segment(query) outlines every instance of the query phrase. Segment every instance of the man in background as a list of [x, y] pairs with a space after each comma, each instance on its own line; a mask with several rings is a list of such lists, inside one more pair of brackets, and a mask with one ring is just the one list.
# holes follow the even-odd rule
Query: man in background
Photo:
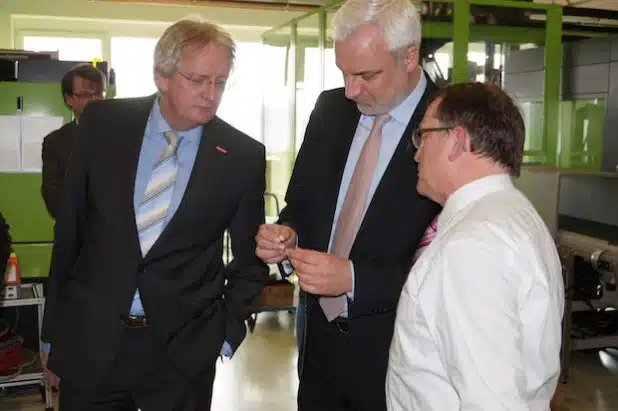
[[69, 161], [77, 135], [77, 129], [82, 112], [89, 101], [103, 99], [106, 86], [106, 78], [103, 72], [89, 64], [82, 64], [75, 67], [65, 74], [61, 81], [61, 91], [65, 103], [72, 111], [74, 119], [59, 129], [46, 136], [43, 141], [42, 152], [42, 195], [49, 214], [55, 219], [57, 214]]
[[[265, 146], [215, 116], [234, 62], [236, 44], [229, 34], [214, 24], [195, 20], [182, 20], [167, 28], [155, 46], [153, 70], [158, 93], [144, 98], [102, 100], [89, 103], [80, 120], [80, 137], [76, 142], [56, 225], [52, 266], [41, 339], [51, 345], [48, 368], [60, 378], [60, 411], [142, 410], [147, 411], [209, 411], [218, 356], [232, 356], [246, 335], [246, 321], [268, 278], [268, 267], [255, 256], [255, 234], [264, 220]], [[225, 230], [229, 230], [234, 259], [227, 267], [222, 260]]]
[[408, 272], [425, 231], [441, 208], [436, 203], [405, 187], [416, 186], [417, 169], [410, 137], [422, 118], [430, 94], [436, 89], [419, 65], [419, 48], [421, 40], [421, 23], [418, 11], [409, 0], [348, 0], [333, 17], [334, 48], [337, 64], [343, 75], [345, 88], [322, 92], [310, 118], [285, 199], [287, 204], [280, 214], [279, 224], [262, 226], [259, 232], [257, 254], [267, 263], [276, 263], [288, 258], [293, 265], [306, 298], [304, 332], [301, 336], [299, 363], [300, 382], [298, 402], [300, 411], [326, 410], [331, 411], [382, 411], [386, 409], [384, 385], [397, 303]]
[[500, 410], [549, 410], [560, 372], [561, 324], [564, 301], [564, 289], [560, 260], [552, 236], [534, 207], [513, 185], [511, 177], [520, 175], [525, 135], [524, 122], [519, 110], [509, 96], [497, 86], [477, 83], [450, 86], [435, 95], [413, 140], [419, 165], [418, 192], [444, 206], [437, 223], [437, 235], [412, 268], [400, 298], [390, 355], [386, 386], [389, 411]]

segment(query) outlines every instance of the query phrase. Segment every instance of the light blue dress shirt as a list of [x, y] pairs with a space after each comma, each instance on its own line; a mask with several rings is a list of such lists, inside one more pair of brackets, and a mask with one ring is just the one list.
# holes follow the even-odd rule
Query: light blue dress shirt
[[[420, 81], [413, 92], [396, 107], [389, 112], [391, 118], [386, 122], [382, 129], [382, 138], [378, 162], [375, 169], [366, 204], [361, 221], [365, 214], [376, 190], [405, 131], [412, 116], [426, 89], [427, 81], [424, 73], [421, 69]], [[370, 133], [375, 116], [361, 115], [349, 152], [341, 183], [332, 226], [328, 250], [331, 250], [336, 224], [357, 162], [360, 156], [363, 147]], [[347, 294], [351, 300], [354, 296], [354, 264], [350, 261], [353, 285], [352, 292]], [[341, 316], [347, 318], [347, 301], [346, 309]]]
[[[181, 140], [177, 150], [177, 159], [178, 169], [170, 206], [164, 221], [163, 230], [167, 226], [177, 209], [183, 197], [195, 160], [202, 134], [202, 125], [186, 131], [174, 131], [168, 124], [161, 112], [157, 97], [147, 123], [140, 153], [136, 175], [134, 197], [134, 206], [135, 216], [137, 214], [156, 161], [168, 143], [162, 133], [173, 130]], [[130, 311], [130, 315], [145, 315], [140, 299], [137, 295], [133, 301]]]

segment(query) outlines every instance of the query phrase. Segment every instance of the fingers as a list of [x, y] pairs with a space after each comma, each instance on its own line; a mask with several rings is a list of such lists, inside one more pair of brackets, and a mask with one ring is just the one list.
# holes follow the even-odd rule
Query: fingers
[[306, 249], [298, 248], [294, 248], [292, 249], [287, 249], [286, 254], [293, 264], [297, 270], [301, 269], [308, 270], [312, 267], [320, 266], [324, 266], [328, 261], [328, 254], [316, 251]]
[[286, 250], [286, 254], [294, 267], [299, 279], [301, 286], [303, 285], [310, 286], [315, 285], [323, 279], [327, 272], [327, 262], [328, 254], [323, 253], [311, 250], [295, 248], [293, 249]]
[[256, 236], [256, 255], [266, 263], [277, 263], [281, 261], [286, 257], [285, 250], [291, 246], [295, 246], [295, 231], [289, 227], [275, 224], [263, 224], [260, 227]]
[[47, 368], [48, 357], [49, 353], [41, 350], [40, 355], [41, 362], [44, 373], [44, 378], [46, 383], [48, 387], [58, 389], [60, 381], [60, 378]]
[[44, 372], [46, 384], [51, 388], [55, 388], [57, 389], [59, 388], [60, 378], [57, 376], [52, 372], [46, 369], [45, 370]]
[[260, 227], [256, 236], [256, 242], [263, 247], [269, 246], [274, 247], [281, 244], [280, 236], [278, 226], [273, 224], [262, 224]]
[[273, 264], [281, 262], [285, 257], [285, 252], [278, 250], [271, 250], [263, 248], [262, 249], [259, 245], [256, 249], [256, 253], [257, 257], [261, 259], [264, 262], [268, 264]]

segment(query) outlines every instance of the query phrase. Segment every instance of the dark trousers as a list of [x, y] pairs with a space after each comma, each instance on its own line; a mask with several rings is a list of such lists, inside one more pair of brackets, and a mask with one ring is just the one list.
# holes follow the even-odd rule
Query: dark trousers
[[102, 383], [93, 392], [84, 391], [67, 381], [61, 380], [59, 401], [60, 411], [137, 411], [138, 407], [142, 411], [208, 411], [210, 408], [215, 371], [215, 364], [197, 377], [191, 379], [176, 369], [161, 350], [156, 347], [150, 334], [150, 328], [126, 328], [120, 349]]
[[[372, 373], [362, 372], [367, 369], [366, 364], [356, 364], [355, 346], [351, 342], [353, 336], [343, 325], [336, 322], [328, 323], [319, 305], [311, 308], [306, 319], [308, 324], [302, 370], [298, 395], [298, 411], [386, 411], [385, 392], [385, 377], [382, 372]], [[359, 343], [371, 344], [371, 340]], [[381, 364], [379, 368], [385, 368], [387, 364]], [[371, 359], [361, 359], [361, 361], [371, 361]]]

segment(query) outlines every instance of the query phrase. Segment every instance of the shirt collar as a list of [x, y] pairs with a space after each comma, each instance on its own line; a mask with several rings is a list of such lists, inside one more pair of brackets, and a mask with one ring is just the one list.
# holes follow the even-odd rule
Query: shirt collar
[[446, 201], [438, 222], [438, 228], [444, 227], [457, 213], [471, 204], [492, 193], [514, 187], [510, 175], [502, 173], [481, 178], [467, 184], [461, 187], [452, 194]]
[[[427, 83], [426, 77], [423, 70], [421, 70], [420, 80], [414, 90], [397, 106], [390, 111], [389, 114], [394, 120], [405, 127], [407, 126], [426, 89]], [[371, 129], [374, 117], [376, 116], [362, 115], [361, 118], [361, 122], [366, 128]]]
[[202, 135], [203, 126], [199, 126], [189, 130], [180, 131], [176, 131], [171, 128], [163, 116], [160, 106], [158, 95], [155, 100], [151, 111], [146, 133], [146, 137], [153, 139], [158, 136], [163, 136], [163, 133], [169, 131], [174, 131], [181, 138], [183, 142], [195, 143], [199, 143]]
[[423, 70], [421, 68], [420, 73], [420, 78], [418, 83], [414, 90], [396, 107], [389, 112], [390, 116], [402, 125], [407, 126], [421, 99], [425, 91], [427, 85], [427, 81]]

